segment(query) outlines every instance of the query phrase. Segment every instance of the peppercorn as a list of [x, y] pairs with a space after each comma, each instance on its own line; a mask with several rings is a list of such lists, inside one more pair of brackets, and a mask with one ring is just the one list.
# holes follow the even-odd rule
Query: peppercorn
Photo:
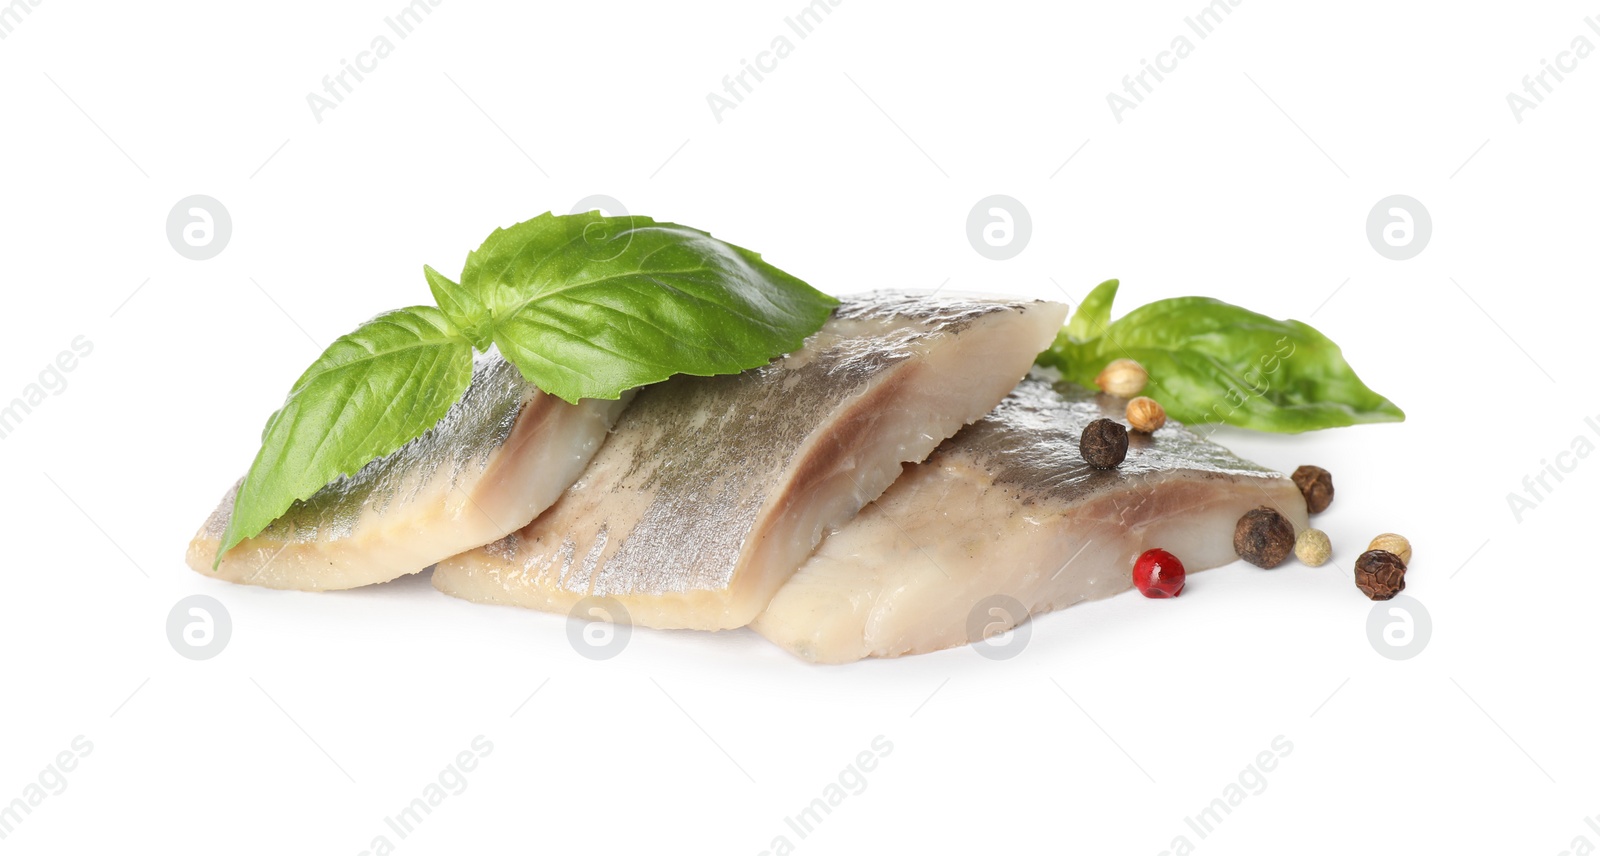
[[1185, 586], [1186, 572], [1182, 562], [1168, 551], [1161, 549], [1150, 549], [1141, 554], [1136, 560], [1132, 574], [1134, 584], [1142, 594], [1150, 598], [1166, 598], [1177, 597]]
[[1323, 511], [1330, 505], [1333, 498], [1334, 490], [1331, 474], [1319, 466], [1305, 465], [1296, 469], [1291, 477], [1305, 498], [1308, 512], [1314, 515]]
[[1119, 423], [1110, 419], [1101, 418], [1090, 422], [1083, 431], [1080, 440], [1080, 453], [1085, 461], [1095, 468], [1106, 469], [1115, 467], [1125, 460], [1128, 447], [1128, 431]]
[[1294, 550], [1295, 555], [1303, 564], [1313, 567], [1321, 566], [1328, 560], [1331, 554], [1331, 544], [1329, 538], [1323, 531], [1312, 528], [1307, 528], [1299, 533], [1296, 539]]
[[1234, 548], [1239, 557], [1259, 567], [1267, 569], [1276, 567], [1286, 559], [1292, 550], [1296, 540], [1293, 524], [1277, 510], [1267, 506], [1260, 506], [1244, 514], [1237, 523], [1233, 539]]
[[1402, 536], [1392, 533], [1383, 533], [1373, 539], [1369, 545], [1368, 550], [1383, 550], [1398, 556], [1408, 567], [1412, 557], [1412, 549], [1408, 540]]
[[1144, 388], [1148, 380], [1148, 374], [1145, 368], [1135, 360], [1123, 358], [1111, 361], [1097, 376], [1095, 382], [1100, 389], [1108, 394], [1122, 398], [1131, 398], [1138, 395]]
[[1126, 418], [1132, 430], [1144, 433], [1153, 433], [1164, 425], [1166, 421], [1166, 414], [1163, 407], [1157, 402], [1149, 397], [1139, 396], [1129, 401], [1125, 413]]
[[1405, 589], [1406, 566], [1399, 556], [1384, 550], [1370, 550], [1360, 555], [1355, 564], [1355, 581], [1358, 588], [1373, 601], [1387, 601]]

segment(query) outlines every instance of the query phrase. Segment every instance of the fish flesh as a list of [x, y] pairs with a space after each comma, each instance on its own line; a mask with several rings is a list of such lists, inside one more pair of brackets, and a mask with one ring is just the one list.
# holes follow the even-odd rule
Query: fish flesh
[[397, 451], [299, 501], [264, 531], [229, 550], [214, 571], [212, 563], [228, 522], [239, 483], [230, 490], [190, 544], [186, 561], [196, 572], [230, 581], [283, 589], [335, 590], [384, 582], [424, 570], [444, 558], [501, 538], [521, 527], [554, 502], [588, 464], [628, 401], [585, 400], [573, 405], [540, 390], [494, 351], [476, 359], [470, 387], [438, 424]]
[[1095, 418], [1123, 418], [1126, 401], [1030, 376], [989, 415], [942, 444], [925, 462], [911, 468], [877, 500], [828, 539], [774, 597], [752, 628], [806, 661], [833, 663], [928, 652], [970, 643], [1011, 629], [1031, 616], [1131, 589], [1131, 570], [1137, 556], [1151, 547], [1169, 550], [1192, 572], [1233, 562], [1232, 534], [1239, 516], [1262, 504], [1278, 509], [1300, 530], [1308, 524], [1304, 498], [1290, 479], [1241, 459], [1171, 420], [1153, 434], [1130, 433], [1127, 459], [1115, 469], [1093, 469], [1083, 460], [1077, 445], [1084, 427]]
[[551, 508], [526, 527], [494, 544], [439, 563], [431, 580], [442, 592], [474, 601], [569, 613], [586, 598], [607, 598], [625, 613], [615, 619], [656, 628], [727, 629], [747, 625], [813, 550], [826, 531], [845, 522], [898, 478], [904, 462], [920, 461], [944, 439], [986, 413], [1010, 391], [1059, 329], [1067, 310], [1059, 303], [881, 292], [845, 298], [830, 320], [795, 353], [739, 375], [674, 378], [641, 390], [585, 473]]
[[568, 613], [586, 597], [608, 598], [622, 609], [624, 619], [641, 626], [717, 630], [747, 625], [809, 554], [827, 530], [846, 521], [898, 477], [903, 462], [920, 461], [942, 440], [990, 410], [1014, 386], [1059, 329], [1067, 309], [1062, 304], [883, 292], [845, 299], [825, 326], [795, 353], [758, 369], [723, 377], [678, 377], [641, 390], [587, 470], [550, 510], [504, 540], [440, 563], [431, 578], [440, 591], [470, 600]]

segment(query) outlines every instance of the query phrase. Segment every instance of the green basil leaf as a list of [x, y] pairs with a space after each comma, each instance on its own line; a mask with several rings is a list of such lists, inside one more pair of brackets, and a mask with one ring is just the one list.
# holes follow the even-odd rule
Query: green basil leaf
[[837, 301], [763, 261], [759, 255], [687, 227], [636, 216], [610, 217], [591, 212], [564, 216], [544, 215], [494, 232], [467, 260], [460, 283], [489, 309], [493, 341], [533, 384], [572, 403], [582, 398], [617, 399], [625, 390], [681, 374], [706, 376], [748, 370], [796, 348], [827, 319]]
[[429, 266], [424, 264], [424, 274], [438, 307], [458, 330], [480, 351], [487, 351], [492, 343], [490, 331], [490, 313], [476, 293], [452, 281]]
[[1158, 400], [1173, 418], [1190, 423], [1219, 422], [1257, 430], [1288, 433], [1365, 423], [1402, 421], [1405, 414], [1389, 400], [1366, 386], [1346, 361], [1337, 345], [1310, 326], [1295, 320], [1280, 321], [1212, 298], [1186, 297], [1158, 301], [1135, 310], [1107, 327], [1105, 336], [1095, 342], [1095, 357], [1086, 365], [1075, 365], [1069, 376], [1080, 383], [1090, 382], [1100, 366], [1119, 357], [1131, 357], [1144, 365], [1153, 380], [1145, 394]]
[[1091, 341], [1100, 337], [1110, 322], [1111, 308], [1119, 286], [1119, 280], [1113, 279], [1102, 283], [1090, 292], [1078, 308], [1064, 330], [1064, 334], [1073, 342], [1082, 343]]
[[282, 407], [267, 422], [261, 447], [239, 491], [216, 558], [246, 538], [254, 536], [289, 509], [295, 501], [306, 499], [339, 477], [352, 474], [372, 460], [390, 454], [434, 426], [465, 391], [472, 377], [473, 347], [461, 339], [441, 311], [425, 306], [386, 312], [332, 343], [295, 383]]

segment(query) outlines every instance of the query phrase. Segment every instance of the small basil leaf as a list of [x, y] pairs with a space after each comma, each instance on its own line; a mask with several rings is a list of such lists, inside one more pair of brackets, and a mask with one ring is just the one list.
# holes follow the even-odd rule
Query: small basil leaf
[[424, 274], [438, 307], [456, 328], [473, 346], [482, 351], [487, 351], [491, 344], [489, 311], [476, 294], [439, 273], [428, 265], [424, 265]]
[[260, 449], [235, 498], [233, 510], [215, 559], [244, 539], [256, 535], [291, 507], [340, 477], [350, 475], [374, 459], [388, 455], [434, 426], [464, 393], [472, 378], [472, 346], [460, 340], [441, 311], [425, 306], [393, 311], [379, 316], [331, 344], [293, 386], [283, 406], [268, 420]]
[[1070, 341], [1082, 343], [1091, 341], [1100, 337], [1110, 322], [1111, 308], [1119, 286], [1119, 280], [1113, 279], [1100, 284], [1087, 295], [1074, 314], [1063, 332]]

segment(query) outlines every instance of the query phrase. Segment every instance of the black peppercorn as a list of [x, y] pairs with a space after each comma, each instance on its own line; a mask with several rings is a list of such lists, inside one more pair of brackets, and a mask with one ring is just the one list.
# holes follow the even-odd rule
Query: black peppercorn
[[1355, 581], [1358, 588], [1373, 601], [1383, 601], [1391, 599], [1405, 588], [1406, 565], [1397, 555], [1383, 550], [1370, 550], [1360, 555], [1355, 564]]
[[1318, 466], [1304, 465], [1296, 469], [1291, 477], [1305, 498], [1308, 512], [1314, 515], [1323, 511], [1331, 504], [1334, 492], [1331, 475], [1328, 471]]
[[1292, 553], [1296, 538], [1293, 524], [1278, 511], [1268, 506], [1260, 506], [1246, 513], [1237, 522], [1233, 540], [1234, 548], [1239, 557], [1259, 567], [1269, 569], [1278, 566]]
[[1128, 448], [1128, 433], [1125, 427], [1114, 420], [1102, 418], [1090, 422], [1085, 428], [1080, 439], [1080, 452], [1084, 460], [1093, 467], [1103, 469], [1115, 468], [1125, 460]]

